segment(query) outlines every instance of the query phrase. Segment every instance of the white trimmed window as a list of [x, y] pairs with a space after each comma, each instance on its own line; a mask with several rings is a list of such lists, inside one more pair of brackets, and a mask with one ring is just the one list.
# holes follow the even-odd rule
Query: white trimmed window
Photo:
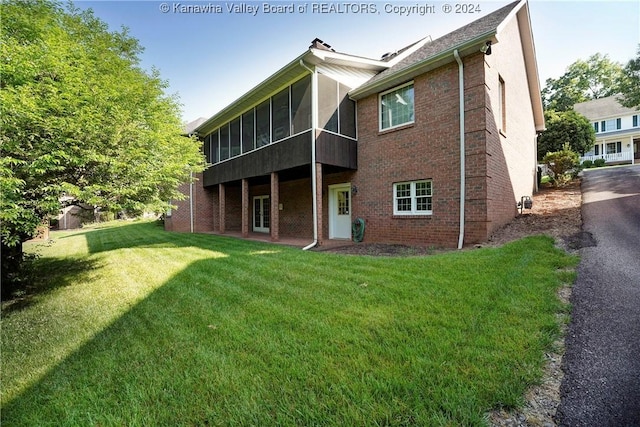
[[394, 202], [394, 215], [428, 215], [432, 214], [432, 181], [428, 180], [404, 182], [393, 184]]
[[383, 93], [379, 94], [380, 130], [385, 130], [414, 122], [414, 90], [413, 81], [404, 85]]
[[617, 118], [615, 119], [610, 119], [605, 121], [601, 121], [600, 126], [600, 132], [606, 132], [610, 131], [619, 130], [621, 129], [621, 118]]

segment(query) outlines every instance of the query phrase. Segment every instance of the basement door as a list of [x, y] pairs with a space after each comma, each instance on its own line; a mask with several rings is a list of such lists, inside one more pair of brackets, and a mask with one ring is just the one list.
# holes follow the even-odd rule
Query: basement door
[[269, 233], [270, 229], [270, 198], [267, 194], [262, 196], [257, 196], [253, 198], [253, 232]]
[[329, 186], [329, 239], [351, 239], [351, 183], [347, 183]]

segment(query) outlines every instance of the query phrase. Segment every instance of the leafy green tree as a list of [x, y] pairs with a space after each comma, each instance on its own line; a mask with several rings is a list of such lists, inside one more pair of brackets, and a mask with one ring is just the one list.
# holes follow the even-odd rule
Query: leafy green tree
[[640, 108], [640, 44], [639, 44], [636, 58], [630, 60], [624, 68], [620, 84], [619, 91], [621, 95], [619, 100], [623, 106], [630, 108]]
[[623, 68], [621, 64], [610, 60], [608, 56], [597, 53], [584, 60], [579, 60], [570, 65], [565, 73], [557, 79], [547, 79], [542, 95], [545, 109], [552, 109], [558, 111], [565, 111], [573, 108], [574, 104], [600, 98], [614, 95], [618, 93]]
[[538, 159], [542, 160], [547, 153], [561, 151], [566, 144], [573, 151], [577, 153], [583, 154], [591, 149], [595, 142], [595, 131], [589, 120], [584, 116], [572, 110], [557, 112], [552, 110], [548, 110], [544, 112], [545, 117], [546, 129], [538, 138]]
[[160, 79], [157, 71], [147, 72], [140, 67], [138, 55], [143, 51], [137, 40], [129, 36], [126, 29], [110, 33], [106, 24], [95, 17], [91, 11], [81, 11], [70, 6], [66, 10], [56, 3], [45, 0], [10, 0], [0, 3], [2, 43], [0, 47], [2, 74], [0, 97], [0, 186], [2, 193], [0, 211], [3, 276], [14, 270], [20, 253], [21, 243], [32, 236], [37, 226], [60, 209], [60, 198], [64, 195], [107, 210], [137, 212], [145, 210], [162, 211], [169, 199], [179, 199], [178, 185], [189, 180], [190, 172], [202, 170], [203, 162], [199, 141], [183, 136], [177, 98], [165, 95], [166, 83]]

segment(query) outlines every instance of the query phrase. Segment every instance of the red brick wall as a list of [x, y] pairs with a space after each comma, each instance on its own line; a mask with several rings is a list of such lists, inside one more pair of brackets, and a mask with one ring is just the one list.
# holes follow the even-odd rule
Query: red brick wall
[[[384, 132], [378, 132], [378, 95], [373, 95], [358, 102], [358, 118], [359, 128], [358, 159], [359, 169], [353, 181], [360, 191], [353, 198], [353, 218], [362, 217], [366, 222], [365, 242], [393, 242], [452, 247], [457, 245], [459, 229], [459, 195], [460, 191], [458, 66], [453, 63], [414, 79], [415, 123], [406, 127]], [[473, 156], [469, 158], [467, 190], [467, 216], [475, 222], [468, 224], [471, 235], [482, 234], [486, 212], [483, 196], [486, 190], [484, 181], [483, 138], [482, 90], [476, 87], [483, 82], [483, 68], [472, 58], [465, 60], [467, 130]], [[398, 182], [431, 179], [433, 183], [433, 215], [419, 216], [406, 217], [393, 215], [393, 184]]]
[[[213, 201], [214, 195], [211, 189], [202, 187], [202, 173], [195, 175], [196, 180], [193, 186], [193, 207], [194, 213], [193, 217], [194, 229], [195, 232], [206, 232], [213, 231], [214, 227], [213, 220]], [[189, 197], [190, 193], [190, 183], [180, 184], [179, 191], [187, 196], [185, 200], [171, 202], [177, 207], [171, 210], [171, 215], [165, 219], [165, 229], [169, 231], [184, 232], [189, 232], [191, 228], [191, 219], [190, 211], [192, 203]]]
[[311, 179], [301, 179], [292, 181], [280, 182], [280, 202], [283, 208], [280, 212], [280, 236], [293, 236], [311, 239], [313, 238], [313, 223], [312, 204]]
[[242, 228], [242, 189], [240, 183], [236, 185], [227, 185], [225, 194], [226, 214], [225, 231], [237, 232], [241, 232]]
[[[535, 126], [527, 76], [521, 44], [521, 39], [517, 19], [511, 19], [503, 29], [501, 36], [501, 42], [493, 46], [494, 54], [485, 57], [485, 67], [488, 109], [487, 114], [487, 154], [489, 175], [488, 190], [489, 234], [513, 219], [517, 212], [516, 203], [523, 196], [531, 196], [535, 188], [536, 170]], [[506, 127], [504, 133], [498, 130], [503, 119], [499, 116], [501, 100], [499, 87], [501, 77], [504, 82], [505, 95]]]

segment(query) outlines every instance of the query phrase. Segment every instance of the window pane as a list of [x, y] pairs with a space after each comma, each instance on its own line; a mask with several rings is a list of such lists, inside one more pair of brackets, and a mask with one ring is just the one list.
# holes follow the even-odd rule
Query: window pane
[[318, 74], [318, 100], [319, 106], [318, 119], [319, 121], [318, 126], [327, 130], [338, 133], [338, 83], [330, 78], [322, 74]]
[[242, 152], [244, 153], [252, 150], [255, 148], [254, 121], [254, 111], [253, 109], [246, 113], [242, 115]]
[[417, 200], [417, 211], [431, 211], [431, 197], [418, 197]]
[[229, 148], [229, 137], [230, 133], [228, 124], [221, 127], [220, 130], [220, 160], [225, 160], [229, 158], [230, 151]]
[[411, 193], [410, 187], [411, 189], [410, 183], [404, 183], [402, 184], [397, 184], [396, 189], [396, 195], [398, 198], [401, 197], [410, 197]]
[[291, 88], [291, 97], [292, 125], [294, 134], [307, 130], [311, 128], [311, 76], [308, 76], [293, 84]]
[[412, 122], [414, 121], [414, 96], [413, 85], [409, 85], [385, 94], [381, 96], [381, 128], [384, 129]]
[[348, 191], [338, 191], [337, 196], [338, 201], [337, 206], [338, 210], [337, 214], [340, 215], [348, 215], [349, 213], [349, 205], [350, 207], [349, 198], [350, 192]]
[[425, 182], [417, 182], [416, 185], [416, 196], [424, 196], [431, 195], [431, 182]]
[[604, 124], [603, 131], [612, 131], [618, 129], [619, 129], [618, 124], [619, 124], [617, 119], [616, 119], [605, 120], [607, 121], [603, 122]]
[[210, 135], [211, 143], [211, 163], [217, 163], [219, 160], [219, 135], [218, 130], [216, 130]]
[[290, 122], [289, 99], [289, 88], [286, 89], [277, 94], [272, 97], [272, 110], [273, 114], [272, 125], [272, 136], [274, 142], [287, 137], [290, 135]]
[[411, 183], [401, 183], [396, 185], [396, 211], [401, 212], [409, 212], [412, 210], [411, 191]]
[[270, 199], [268, 198], [264, 198], [266, 199], [262, 199], [262, 209], [263, 217], [262, 219], [264, 228], [269, 228], [270, 226]]
[[256, 107], [256, 147], [260, 147], [269, 144], [271, 140], [270, 135], [270, 100], [266, 100], [261, 104]]
[[356, 103], [348, 97], [349, 88], [345, 85], [339, 84], [339, 94], [340, 98], [339, 115], [339, 133], [343, 135], [355, 138], [356, 136]]
[[411, 210], [411, 199], [409, 198], [403, 198], [401, 199], [397, 199], [396, 203], [397, 211], [406, 211], [410, 212]]
[[240, 118], [237, 118], [230, 123], [230, 137], [231, 157], [237, 156], [237, 155], [241, 154], [240, 135]]

